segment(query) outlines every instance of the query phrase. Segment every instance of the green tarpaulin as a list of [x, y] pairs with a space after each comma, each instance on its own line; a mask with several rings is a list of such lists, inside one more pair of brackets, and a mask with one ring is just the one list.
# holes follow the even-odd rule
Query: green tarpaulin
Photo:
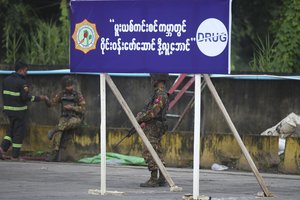
[[[114, 164], [133, 165], [137, 165], [142, 166], [146, 165], [144, 160], [145, 159], [140, 157], [134, 156], [129, 156], [115, 153], [107, 152], [106, 155], [107, 160], [107, 164]], [[99, 153], [98, 155], [91, 157], [83, 158], [78, 161], [78, 162], [92, 164], [97, 164], [101, 162], [101, 156]]]

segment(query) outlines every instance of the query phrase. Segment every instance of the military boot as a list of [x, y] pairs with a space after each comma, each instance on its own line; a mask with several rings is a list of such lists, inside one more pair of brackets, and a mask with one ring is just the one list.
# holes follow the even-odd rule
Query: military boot
[[142, 183], [141, 182], [140, 187], [157, 187], [159, 186], [157, 178], [157, 170], [153, 170], [152, 172], [151, 170], [151, 176], [149, 180], [144, 183]]
[[51, 140], [52, 140], [53, 137], [55, 133], [59, 131], [57, 128], [55, 128], [48, 131], [48, 139]]
[[57, 160], [59, 150], [53, 150], [52, 152], [48, 154], [45, 160], [45, 161], [50, 162], [56, 162]]
[[158, 181], [158, 185], [161, 187], [167, 186], [167, 183], [165, 178], [160, 170], [159, 171], [159, 176]]

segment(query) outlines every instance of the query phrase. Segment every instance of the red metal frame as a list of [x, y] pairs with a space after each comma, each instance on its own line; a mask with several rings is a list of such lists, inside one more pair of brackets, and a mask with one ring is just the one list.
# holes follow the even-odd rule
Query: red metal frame
[[181, 74], [174, 84], [173, 85], [169, 90], [168, 92], [169, 94], [173, 94], [174, 92], [182, 82], [186, 76], [188, 74]]
[[[170, 103], [168, 109], [168, 111], [171, 110], [178, 101], [183, 95], [187, 90], [194, 82], [195, 81], [195, 77], [192, 77], [185, 85], [175, 97]], [[173, 85], [177, 85], [178, 88], [179, 83], [178, 85], [176, 84], [178, 81]]]

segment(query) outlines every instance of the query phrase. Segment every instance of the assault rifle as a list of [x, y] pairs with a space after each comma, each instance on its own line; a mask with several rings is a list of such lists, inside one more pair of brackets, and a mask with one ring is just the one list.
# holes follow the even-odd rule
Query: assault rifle
[[117, 148], [123, 141], [124, 140], [127, 138], [131, 137], [132, 135], [136, 133], [136, 131], [134, 127], [132, 127], [128, 132], [125, 137], [123, 137], [115, 146], [114, 144], [112, 148], [115, 152], [117, 149]]
[[[131, 137], [132, 135], [136, 133], [136, 131], [134, 127], [132, 127], [128, 132], [126, 136], [121, 139], [118, 143], [112, 146], [112, 150], [116, 151], [118, 146], [127, 138]], [[154, 96], [152, 96], [150, 100], [148, 102], [144, 107], [144, 109], [147, 109], [148, 107], [154, 99]], [[168, 107], [169, 107], [168, 105], [168, 103], [164, 112], [166, 112]], [[169, 95], [168, 93], [168, 98], [170, 99]], [[167, 130], [167, 129], [168, 128], [164, 129]]]

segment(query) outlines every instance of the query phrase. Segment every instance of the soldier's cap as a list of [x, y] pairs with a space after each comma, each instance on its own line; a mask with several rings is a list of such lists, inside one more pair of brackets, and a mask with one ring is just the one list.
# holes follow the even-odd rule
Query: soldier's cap
[[69, 86], [74, 84], [74, 80], [71, 76], [67, 75], [66, 75], [62, 77], [62, 81], [61, 82], [63, 87]]
[[153, 81], [168, 81], [169, 79], [169, 75], [167, 74], [155, 73], [151, 73], [150, 76]]
[[21, 69], [26, 68], [28, 68], [28, 64], [25, 63], [20, 61], [17, 61], [15, 64], [15, 70], [16, 72]]

